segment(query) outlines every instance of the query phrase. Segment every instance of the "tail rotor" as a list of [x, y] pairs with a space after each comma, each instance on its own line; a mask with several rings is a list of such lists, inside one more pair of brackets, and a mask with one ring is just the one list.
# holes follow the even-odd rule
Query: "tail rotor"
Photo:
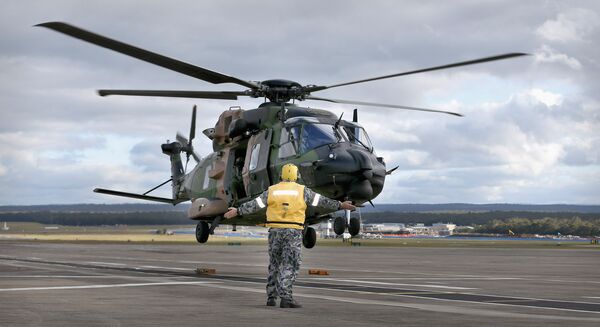
[[200, 157], [195, 153], [192, 142], [195, 137], [196, 123], [196, 114], [197, 108], [195, 104], [192, 112], [191, 124], [189, 136], [189, 139], [184, 136], [179, 132], [177, 132], [176, 137], [177, 141], [181, 144], [181, 151], [186, 153], [186, 168], [189, 161], [190, 156], [194, 158], [194, 159], [198, 164], [200, 161]]

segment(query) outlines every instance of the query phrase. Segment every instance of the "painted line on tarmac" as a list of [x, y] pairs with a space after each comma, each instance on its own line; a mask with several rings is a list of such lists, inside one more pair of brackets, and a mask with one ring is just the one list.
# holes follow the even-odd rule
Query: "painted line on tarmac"
[[[515, 277], [451, 277], [447, 278], [439, 277], [351, 277], [352, 279], [361, 280], [361, 279], [368, 280], [443, 280], [441, 281], [448, 280], [519, 280], [523, 278]], [[335, 277], [312, 277], [308, 278], [298, 278], [301, 279], [308, 279], [315, 280], [313, 279], [328, 280], [333, 280], [338, 279]]]
[[[600, 322], [600, 318], [588, 317], [575, 317], [517, 313], [484, 309], [468, 308], [456, 306], [431, 304], [408, 303], [380, 300], [362, 299], [347, 297], [322, 295], [318, 294], [310, 294], [299, 292], [294, 292], [294, 297], [308, 298], [364, 305], [387, 306], [397, 307], [455, 314], [474, 315], [481, 316], [496, 317], [504, 319], [509, 318], [541, 319], [552, 320]], [[264, 287], [259, 289], [255, 288], [239, 286], [233, 286], [221, 284], [204, 284], [197, 286], [231, 290], [239, 292], [248, 292], [264, 294]], [[365, 292], [356, 292], [360, 294]]]
[[154, 266], [147, 265], [143, 266], [139, 266], [140, 268], [155, 269], [175, 270], [181, 271], [185, 271], [190, 272], [194, 271], [194, 269], [188, 268], [184, 268], [170, 267]]
[[[600, 303], [568, 301], [529, 298], [480, 294], [475, 293], [449, 292], [439, 293], [426, 290], [403, 289], [392, 289], [383, 287], [360, 285], [350, 285], [316, 282], [302, 282], [295, 283], [295, 287], [334, 291], [349, 292], [361, 294], [367, 294], [435, 300], [476, 304], [497, 305], [509, 305], [515, 307], [523, 307], [552, 310], [600, 314]], [[258, 284], [265, 284], [264, 279], [250, 277], [226, 275], [225, 276], [216, 275], [204, 277], [206, 278], [236, 282], [242, 282]], [[524, 300], [514, 304], [500, 303], [503, 301], [510, 301], [512, 300]], [[392, 293], [409, 293], [411, 294], [395, 295]]]
[[92, 279], [142, 279], [148, 280], [157, 279], [166, 279], [162, 276], [144, 276], [143, 278], [139, 276], [131, 276], [111, 274], [104, 274], [102, 275], [0, 275], [0, 278], [20, 278], [27, 279], [31, 278], [66, 279], [77, 279], [81, 278]]
[[346, 279], [330, 279], [333, 281], [345, 282], [354, 283], [359, 283], [379, 285], [400, 286], [424, 287], [433, 288], [447, 289], [464, 290], [477, 290], [477, 288], [458, 287], [452, 286], [437, 285], [421, 284], [416, 284], [394, 283], [390, 283], [371, 281], [362, 280]]
[[[402, 297], [410, 297], [424, 299], [461, 302], [466, 303], [476, 303], [492, 305], [508, 305], [516, 307], [528, 307], [542, 309], [558, 310], [591, 313], [600, 313], [600, 303], [566, 301], [542, 299], [530, 299], [519, 297], [502, 296], [481, 294], [449, 292], [447, 293], [433, 293], [425, 290], [399, 289], [391, 289], [383, 287], [360, 285], [343, 285], [331, 283], [313, 282], [297, 282], [295, 286], [299, 287], [335, 291], [343, 291], [367, 294], [384, 295], [388, 295]], [[147, 274], [154, 274], [184, 277], [192, 277], [195, 275], [182, 272], [172, 271], [164, 271], [148, 269], [144, 270], [136, 267], [119, 267], [95, 266], [77, 263], [45, 261], [38, 261], [43, 263], [50, 264], [81, 268], [94, 269], [101, 269], [117, 271], [137, 272]], [[234, 282], [244, 282], [264, 285], [266, 279], [254, 277], [226, 275], [202, 276], [207, 280], [214, 280]], [[525, 299], [531, 301], [512, 304], [498, 303], [498, 302], [516, 299]], [[419, 293], [419, 295], [394, 295], [389, 293], [400, 293], [402, 292]], [[30, 262], [31, 260], [15, 258], [9, 260]]]
[[126, 264], [121, 263], [105, 262], [89, 261], [86, 263], [93, 264], [105, 265], [120, 266], [126, 266]]
[[38, 287], [14, 288], [10, 288], [0, 289], [0, 292], [30, 291], [60, 290], [85, 289], [115, 288], [124, 287], [158, 286], [188, 285], [201, 284], [210, 284], [219, 283], [221, 282], [205, 281], [200, 282], [170, 282], [148, 283], [139, 283], [117, 284], [105, 284], [89, 285], [67, 286]]

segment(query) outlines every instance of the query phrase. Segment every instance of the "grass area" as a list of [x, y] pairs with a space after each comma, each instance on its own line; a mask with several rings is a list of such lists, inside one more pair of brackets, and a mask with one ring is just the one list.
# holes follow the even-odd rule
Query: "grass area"
[[[195, 227], [193, 225], [161, 226], [92, 226], [94, 227], [44, 225], [36, 223], [9, 223], [9, 231], [0, 231], [0, 239], [23, 240], [33, 240], [43, 242], [81, 242], [104, 243], [150, 243], [197, 244], [193, 234], [183, 234], [169, 235], [152, 233], [157, 230], [177, 230]], [[340, 239], [317, 239], [317, 246], [328, 246], [349, 247], [356, 246], [379, 247], [445, 247], [468, 248], [472, 247], [495, 248], [516, 248], [595, 249], [600, 250], [600, 245], [594, 245], [584, 242], [575, 242], [551, 240], [490, 240], [439, 238], [432, 239], [424, 238], [404, 238], [402, 239], [355, 239], [351, 242], [344, 242]], [[209, 245], [267, 245], [267, 239], [261, 239], [212, 235], [207, 243]]]
[[322, 246], [325, 242], [334, 241], [331, 245], [350, 246], [388, 247], [429, 247], [433, 248], [438, 247], [469, 248], [473, 247], [492, 248], [567, 248], [574, 249], [587, 248], [600, 250], [600, 245], [594, 245], [584, 242], [570, 242], [550, 240], [489, 240], [471, 239], [433, 238], [407, 238], [403, 239], [361, 239], [353, 240], [353, 243], [339, 244], [340, 240], [318, 240], [318, 244]]

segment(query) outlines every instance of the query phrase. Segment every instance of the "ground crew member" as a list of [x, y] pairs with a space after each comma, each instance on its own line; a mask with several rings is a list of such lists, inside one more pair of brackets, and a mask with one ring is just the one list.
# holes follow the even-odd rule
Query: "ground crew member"
[[269, 263], [267, 284], [266, 288], [267, 294], [267, 306], [275, 306], [277, 297], [281, 297], [280, 308], [301, 308], [300, 304], [292, 298], [292, 288], [298, 273], [301, 263], [301, 248], [305, 218], [305, 211], [308, 205], [333, 210], [354, 210], [355, 206], [349, 201], [342, 202], [325, 197], [296, 182], [298, 175], [298, 167], [292, 164], [287, 164], [282, 167], [281, 177], [282, 181], [275, 185], [270, 186], [269, 189], [256, 198], [243, 204], [238, 208], [229, 208], [224, 217], [229, 219], [239, 215], [250, 214], [266, 207], [267, 213], [266, 227], [269, 227]]

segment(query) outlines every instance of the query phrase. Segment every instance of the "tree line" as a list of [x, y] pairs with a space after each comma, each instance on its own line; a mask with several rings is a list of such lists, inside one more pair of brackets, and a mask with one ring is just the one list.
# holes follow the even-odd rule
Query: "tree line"
[[475, 231], [479, 233], [508, 234], [513, 233], [517, 235], [522, 234], [562, 235], [595, 236], [600, 236], [600, 219], [592, 220], [584, 220], [579, 217], [575, 217], [563, 219], [546, 217], [541, 219], [513, 218], [502, 220], [495, 219], [487, 223], [476, 228]]
[[[593, 220], [600, 219], [600, 213], [557, 212], [518, 211], [482, 211], [480, 212], [384, 212], [364, 213], [361, 215], [364, 222], [375, 223], [403, 223], [407, 224], [422, 223], [429, 225], [436, 223], [453, 223], [457, 225], [482, 225], [494, 220], [500, 220], [512, 218], [526, 218], [532, 220], [547, 218], [567, 219], [569, 218], [578, 217], [583, 220]], [[352, 214], [359, 217], [358, 211]]]
[[0, 221], [19, 222], [36, 222], [44, 224], [53, 224], [71, 226], [83, 226], [120, 225], [180, 225], [193, 223], [187, 216], [186, 212], [176, 211], [133, 212], [67, 212], [41, 211], [39, 212], [30, 212], [0, 213]]
[[[506, 234], [510, 230], [517, 234], [555, 234], [587, 236], [594, 235], [600, 235], [600, 214], [596, 213], [540, 212], [518, 211], [491, 211], [487, 212], [434, 212], [430, 213], [386, 212], [363, 213], [361, 216], [363, 223], [398, 223], [411, 224], [422, 223], [429, 225], [436, 223], [452, 223], [462, 226], [476, 226], [476, 232], [483, 233]], [[183, 211], [87, 212], [33, 211], [31, 212], [0, 212], [0, 221], [15, 222], [36, 222], [44, 224], [52, 224], [72, 226], [94, 226], [123, 224], [130, 225], [189, 225], [195, 223], [187, 218], [187, 214]], [[359, 212], [354, 212], [352, 216], [359, 216]]]

